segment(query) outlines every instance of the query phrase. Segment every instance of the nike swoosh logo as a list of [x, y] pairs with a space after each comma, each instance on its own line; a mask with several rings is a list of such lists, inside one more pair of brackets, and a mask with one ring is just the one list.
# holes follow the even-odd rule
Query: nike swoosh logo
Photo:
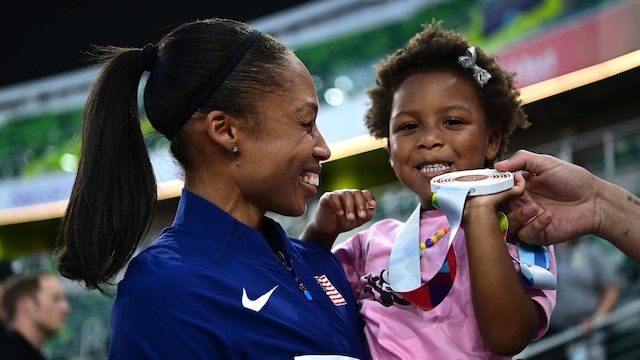
[[271, 290], [264, 294], [253, 300], [248, 297], [245, 289], [243, 286], [242, 303], [243, 307], [258, 312], [265, 306], [273, 292], [274, 292], [279, 285], [275, 285]]

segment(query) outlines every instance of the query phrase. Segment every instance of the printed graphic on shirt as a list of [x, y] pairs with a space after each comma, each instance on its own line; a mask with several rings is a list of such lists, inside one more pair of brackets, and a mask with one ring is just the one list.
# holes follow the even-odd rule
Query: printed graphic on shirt
[[410, 303], [401, 296], [392, 290], [389, 284], [388, 277], [388, 270], [384, 269], [377, 275], [369, 274], [365, 276], [368, 286], [363, 287], [363, 292], [371, 295], [378, 302], [386, 307], [390, 307], [395, 303], [402, 305], [410, 305]]
[[438, 273], [430, 280], [417, 289], [409, 292], [394, 292], [389, 283], [387, 269], [382, 269], [379, 276], [371, 274], [365, 275], [368, 285], [363, 288], [363, 292], [369, 294], [378, 302], [387, 307], [397, 304], [406, 306], [412, 304], [426, 311], [432, 310], [444, 300], [452, 288], [456, 275], [457, 262], [454, 248], [450, 247], [445, 260]]
[[336, 306], [346, 305], [346, 301], [339, 291], [334, 287], [325, 274], [320, 276], [315, 276], [316, 281], [318, 282], [326, 294]]

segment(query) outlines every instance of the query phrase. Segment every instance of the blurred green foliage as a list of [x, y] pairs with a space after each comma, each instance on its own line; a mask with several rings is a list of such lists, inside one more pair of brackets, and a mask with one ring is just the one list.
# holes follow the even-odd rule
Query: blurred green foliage
[[[82, 120], [82, 108], [63, 111], [53, 112], [44, 112], [35, 116], [13, 119], [0, 128], [0, 178], [24, 177], [35, 176], [43, 173], [63, 171], [60, 160], [64, 154], [79, 156]], [[168, 142], [163, 136], [156, 132], [146, 117], [141, 120], [141, 129], [149, 149], [153, 149]]]
[[0, 177], [17, 177], [34, 175], [53, 170], [60, 170], [58, 159], [60, 155], [66, 152], [77, 154], [78, 150], [78, 136], [80, 132], [81, 116], [81, 110], [72, 110], [53, 113], [43, 113], [36, 116], [14, 119], [6, 123], [0, 130]]

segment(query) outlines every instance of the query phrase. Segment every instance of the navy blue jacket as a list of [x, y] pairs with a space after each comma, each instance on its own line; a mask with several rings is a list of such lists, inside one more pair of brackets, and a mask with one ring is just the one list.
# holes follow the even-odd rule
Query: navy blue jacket
[[[349, 357], [360, 359], [366, 358], [362, 327], [351, 291], [341, 266], [331, 252], [317, 245], [289, 238], [279, 224], [265, 216], [263, 223], [263, 234], [239, 222], [217, 207], [184, 189], [173, 226], [164, 229], [159, 238], [131, 261], [124, 278], [119, 284], [112, 315], [111, 359], [292, 359], [312, 355], [332, 355], [334, 359]], [[294, 272], [290, 270], [273, 255], [273, 246], [291, 259]], [[309, 291], [308, 298], [300, 288], [300, 282]]]

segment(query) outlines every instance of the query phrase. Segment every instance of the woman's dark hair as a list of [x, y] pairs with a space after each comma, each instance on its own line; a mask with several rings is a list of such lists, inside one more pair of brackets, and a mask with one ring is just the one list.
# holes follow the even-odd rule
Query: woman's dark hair
[[472, 70], [462, 67], [458, 62], [458, 57], [466, 54], [467, 50], [471, 45], [461, 34], [440, 28], [441, 22], [432, 21], [430, 25], [424, 25], [424, 30], [413, 37], [404, 48], [399, 49], [377, 65], [376, 85], [367, 91], [371, 102], [365, 116], [365, 123], [371, 135], [380, 139], [389, 137], [389, 124], [394, 93], [409, 76], [418, 73], [441, 71], [446, 71], [474, 83], [490, 127], [499, 129], [503, 133], [498, 158], [507, 150], [509, 135], [518, 127], [525, 128], [530, 125], [521, 106], [519, 89], [515, 88], [513, 78], [515, 74], [506, 71], [500, 67], [495, 58], [484, 53], [482, 49], [476, 48], [477, 58], [476, 64], [488, 71], [492, 75], [486, 85], [480, 87], [474, 78]]
[[[90, 92], [83, 115], [82, 142], [78, 172], [58, 237], [58, 252], [57, 266], [61, 274], [69, 279], [82, 281], [90, 289], [97, 289], [104, 292], [111, 281], [131, 258], [149, 228], [155, 210], [157, 185], [141, 131], [137, 97], [139, 83], [145, 70], [150, 71], [144, 90], [144, 106], [147, 117], [154, 128], [171, 139], [171, 152], [186, 173], [194, 167], [190, 150], [191, 145], [183, 125], [193, 114], [186, 114], [196, 98], [202, 94], [216, 76], [234, 56], [254, 29], [241, 22], [224, 19], [209, 19], [191, 22], [179, 26], [163, 37], [159, 43], [142, 48], [98, 47], [97, 59], [104, 64]], [[285, 71], [291, 51], [274, 38], [266, 34], [260, 34], [255, 42], [230, 74], [196, 112], [201, 113], [216, 109], [240, 116], [254, 114], [261, 95], [284, 88], [279, 75]], [[257, 118], [252, 116], [244, 116], [246, 120]]]

